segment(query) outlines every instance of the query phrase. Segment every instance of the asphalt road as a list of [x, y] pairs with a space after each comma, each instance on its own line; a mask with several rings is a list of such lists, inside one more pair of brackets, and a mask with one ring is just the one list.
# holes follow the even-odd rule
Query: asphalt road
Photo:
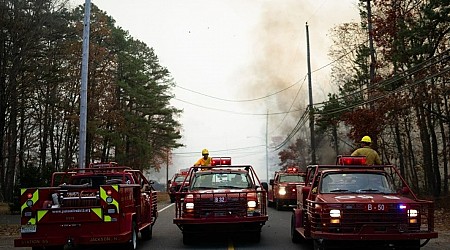
[[[172, 221], [174, 216], [174, 205], [166, 202], [158, 204], [159, 212], [159, 216], [153, 229], [153, 238], [148, 241], [140, 241], [137, 249], [225, 249], [229, 250], [240, 249], [279, 249], [288, 250], [292, 249], [301, 250], [312, 249], [312, 245], [308, 244], [305, 245], [292, 243], [290, 236], [290, 222], [291, 212], [287, 210], [285, 211], [278, 211], [269, 207], [269, 221], [262, 227], [261, 240], [258, 244], [246, 240], [245, 236], [239, 237], [234, 236], [214, 235], [201, 238], [194, 245], [185, 246], [182, 241], [182, 233]], [[422, 250], [435, 250], [450, 249], [450, 232], [439, 232], [439, 238], [431, 240]], [[10, 249], [13, 250], [29, 250], [32, 248], [13, 248], [13, 241], [14, 237], [8, 236], [2, 236], [0, 239], [0, 250]], [[11, 224], [18, 223], [18, 216], [8, 216], [0, 215], [0, 224]], [[83, 248], [84, 249], [101, 250], [111, 249], [110, 247]], [[82, 248], [72, 248], [73, 250]]]

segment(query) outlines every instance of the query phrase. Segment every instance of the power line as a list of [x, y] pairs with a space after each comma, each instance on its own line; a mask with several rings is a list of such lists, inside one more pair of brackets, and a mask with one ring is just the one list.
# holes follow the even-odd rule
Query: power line
[[226, 99], [218, 97], [213, 96], [196, 91], [178, 85], [175, 86], [184, 90], [204, 96], [214, 99], [222, 101], [231, 102], [250, 102], [257, 101], [263, 99], [265, 99], [278, 94], [287, 90], [298, 84], [300, 81], [301, 80], [297, 80], [295, 83], [283, 89], [277, 91], [268, 95], [251, 99], [235, 100], [230, 99]]
[[281, 112], [263, 113], [251, 113], [239, 112], [227, 110], [216, 108], [208, 107], [197, 104], [190, 102], [177, 98], [174, 97], [173, 99], [178, 101], [182, 102], [195, 106], [206, 109], [224, 112], [240, 115], [260, 116], [273, 115], [281, 115], [289, 113], [292, 113], [300, 111], [301, 110], [290, 110], [286, 112]]

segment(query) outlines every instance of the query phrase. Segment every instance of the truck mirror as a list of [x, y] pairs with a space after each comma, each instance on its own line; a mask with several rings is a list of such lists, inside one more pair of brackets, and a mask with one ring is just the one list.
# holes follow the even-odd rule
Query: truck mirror
[[268, 191], [268, 186], [267, 182], [262, 182], [261, 184], [264, 189], [264, 190]]
[[274, 179], [270, 179], [269, 181], [270, 185], [274, 185]]

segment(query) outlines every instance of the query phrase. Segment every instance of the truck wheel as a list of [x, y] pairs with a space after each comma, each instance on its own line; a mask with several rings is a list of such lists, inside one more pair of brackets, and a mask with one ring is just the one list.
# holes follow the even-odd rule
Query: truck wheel
[[137, 236], [138, 234], [137, 229], [136, 222], [133, 221], [132, 223], [132, 227], [131, 238], [126, 244], [125, 242], [125, 247], [123, 247], [127, 250], [136, 250], [137, 248]]
[[194, 243], [194, 237], [193, 237], [194, 235], [192, 234], [183, 232], [183, 244], [186, 245], [190, 245]]
[[282, 207], [279, 201], [280, 200], [274, 200], [275, 202], [275, 207], [277, 211], [278, 209], [278, 211], [282, 209]]
[[149, 225], [141, 231], [141, 235], [143, 240], [150, 240], [152, 237], [152, 226], [151, 224]]
[[323, 240], [321, 243], [319, 240], [314, 240], [313, 243], [313, 249], [316, 250], [326, 250], [326, 248]]
[[400, 245], [401, 249], [416, 250], [420, 250], [420, 240], [410, 240], [402, 242], [401, 247]]
[[303, 241], [303, 238], [296, 229], [296, 220], [295, 215], [296, 214], [292, 213], [291, 220], [291, 238], [293, 243], [299, 243]]
[[261, 239], [261, 232], [259, 231], [257, 232], [253, 232], [250, 234], [250, 238], [252, 242], [257, 243], [259, 243]]
[[171, 203], [174, 203], [176, 200], [175, 196], [171, 195], [170, 194], [170, 199]]
[[60, 246], [57, 246], [47, 247], [46, 250], [64, 250], [64, 245]]

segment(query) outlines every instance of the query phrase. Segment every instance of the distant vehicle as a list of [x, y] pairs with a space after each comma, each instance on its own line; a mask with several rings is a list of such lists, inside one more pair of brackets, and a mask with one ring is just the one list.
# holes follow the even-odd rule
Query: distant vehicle
[[296, 207], [297, 201], [297, 190], [296, 192], [297, 185], [304, 185], [305, 182], [306, 172], [301, 172], [298, 167], [289, 167], [285, 170], [275, 172], [274, 179], [270, 179], [270, 184], [268, 192], [268, 202], [269, 206], [273, 205], [277, 210], [281, 210], [284, 207]]
[[57, 172], [53, 173], [50, 187], [44, 187], [22, 188], [20, 200], [21, 208], [21, 238], [13, 240], [15, 247], [30, 247], [34, 250], [49, 249], [64, 249], [65, 245], [73, 246], [86, 245], [113, 244], [121, 246], [121, 249], [129, 249], [133, 250], [137, 248], [137, 241], [139, 232], [144, 240], [152, 239], [152, 229], [157, 217], [157, 194], [152, 185], [145, 177], [141, 171], [132, 169], [113, 162], [90, 164], [88, 168], [77, 168], [64, 172]]
[[259, 242], [262, 227], [268, 219], [266, 193], [267, 183], [264, 188], [258, 178], [252, 166], [248, 165], [231, 165], [231, 157], [212, 157], [212, 167], [191, 167], [185, 180], [189, 184], [184, 192], [178, 192], [176, 195], [176, 215], [173, 221], [180, 229], [183, 234], [183, 244], [190, 244], [194, 242], [194, 237], [206, 233], [224, 233], [237, 232], [248, 236], [252, 241]]
[[153, 188], [157, 191], [164, 191], [166, 190], [166, 186], [164, 184], [160, 183], [159, 182], [155, 180], [151, 180]]
[[298, 186], [298, 205], [293, 211], [291, 223], [291, 234], [293, 242], [313, 241], [314, 249], [327, 249], [331, 246], [344, 246], [350, 242], [352, 246], [366, 247], [369, 245], [375, 247], [394, 247], [394, 249], [419, 249], [431, 239], [438, 237], [438, 233], [434, 231], [434, 205], [432, 201], [421, 200], [417, 198], [394, 165], [365, 165], [365, 157], [339, 156], [336, 165], [313, 165], [307, 167], [306, 186]]
[[189, 182], [184, 182], [185, 178], [187, 175], [189, 171], [189, 169], [181, 169], [176, 173], [174, 174], [171, 180], [168, 180], [168, 187], [169, 185], [168, 192], [169, 196], [172, 203], [175, 202], [176, 197], [175, 196], [176, 193], [180, 191], [181, 188], [183, 183], [185, 184], [183, 186], [185, 187], [189, 185]]

